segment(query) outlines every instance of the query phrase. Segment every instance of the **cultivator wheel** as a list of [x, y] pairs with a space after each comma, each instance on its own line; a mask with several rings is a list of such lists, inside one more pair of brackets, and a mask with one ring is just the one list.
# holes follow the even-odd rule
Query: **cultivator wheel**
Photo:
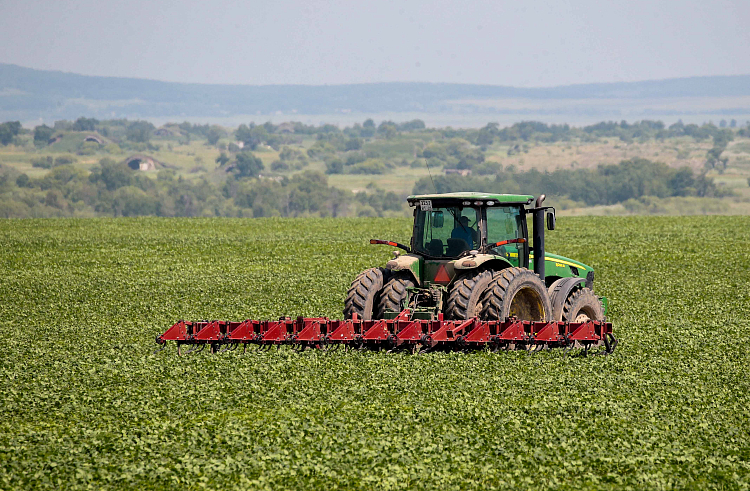
[[568, 322], [584, 322], [588, 320], [603, 320], [604, 314], [601, 302], [591, 289], [587, 288], [581, 288], [570, 295], [563, 304], [562, 315], [562, 320]]
[[454, 320], [462, 320], [471, 318], [479, 315], [482, 309], [481, 298], [493, 278], [493, 271], [488, 270], [477, 273], [473, 272], [465, 274], [456, 280], [453, 287], [450, 291], [446, 311], [446, 318]]
[[525, 268], [509, 268], [502, 271], [495, 273], [481, 300], [482, 306], [481, 318], [488, 320], [497, 320], [512, 317], [533, 321], [548, 321], [552, 319], [552, 308], [546, 287], [541, 279], [532, 271]]

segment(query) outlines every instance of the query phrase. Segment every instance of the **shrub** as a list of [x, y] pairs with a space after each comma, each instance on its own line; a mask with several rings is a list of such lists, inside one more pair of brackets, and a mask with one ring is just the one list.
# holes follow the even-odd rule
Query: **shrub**
[[38, 168], [49, 169], [54, 166], [54, 158], [50, 156], [42, 157], [32, 159], [31, 163], [33, 167]]
[[288, 171], [289, 169], [289, 164], [281, 160], [277, 160], [271, 163], [271, 170], [276, 171]]
[[389, 171], [385, 164], [381, 161], [377, 159], [369, 159], [364, 161], [357, 164], [353, 165], [348, 168], [348, 173], [355, 174], [383, 174]]

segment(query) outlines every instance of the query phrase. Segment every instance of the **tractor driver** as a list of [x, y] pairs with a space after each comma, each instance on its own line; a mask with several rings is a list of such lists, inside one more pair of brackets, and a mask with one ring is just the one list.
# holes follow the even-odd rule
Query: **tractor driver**
[[476, 231], [469, 226], [469, 217], [465, 216], [459, 216], [459, 224], [455, 227], [451, 233], [451, 238], [455, 238], [464, 240], [468, 246], [469, 249], [473, 249], [474, 245], [474, 238]]

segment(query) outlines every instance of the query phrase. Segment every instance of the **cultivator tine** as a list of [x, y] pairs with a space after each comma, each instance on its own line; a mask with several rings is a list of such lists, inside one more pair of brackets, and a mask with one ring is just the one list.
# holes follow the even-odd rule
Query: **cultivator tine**
[[239, 345], [239, 344], [234, 343], [230, 343], [226, 345], [226, 347], [220, 349], [215, 353], [221, 353], [229, 351], [235, 351]]
[[603, 338], [605, 349], [597, 354], [602, 355], [608, 355], [613, 353], [619, 341], [615, 338], [611, 332], [606, 332]]
[[613, 332], [608, 332], [606, 335], [605, 340], [607, 339], [610, 341], [608, 349], [609, 354], [613, 353], [615, 349], [619, 343], [619, 340], [616, 339], [612, 333]]
[[188, 355], [194, 353], [198, 353], [204, 350], [206, 346], [206, 344], [200, 344], [199, 347], [191, 349], [186, 352], [182, 353], [180, 350], [181, 345], [178, 345], [178, 354], [183, 355]]
[[160, 348], [158, 348], [152, 352], [152, 355], [154, 355], [160, 352], [165, 350], [167, 348], [167, 344], [165, 342], [164, 345]]

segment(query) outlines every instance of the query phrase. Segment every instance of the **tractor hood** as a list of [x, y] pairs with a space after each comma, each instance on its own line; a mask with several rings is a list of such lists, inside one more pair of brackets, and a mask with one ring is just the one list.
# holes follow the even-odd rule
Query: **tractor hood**
[[[545, 253], [545, 267], [547, 276], [554, 276], [563, 278], [575, 276], [585, 278], [588, 273], [594, 270], [592, 267], [585, 264], [566, 257], [550, 253]], [[534, 256], [532, 251], [529, 257], [533, 259]]]

